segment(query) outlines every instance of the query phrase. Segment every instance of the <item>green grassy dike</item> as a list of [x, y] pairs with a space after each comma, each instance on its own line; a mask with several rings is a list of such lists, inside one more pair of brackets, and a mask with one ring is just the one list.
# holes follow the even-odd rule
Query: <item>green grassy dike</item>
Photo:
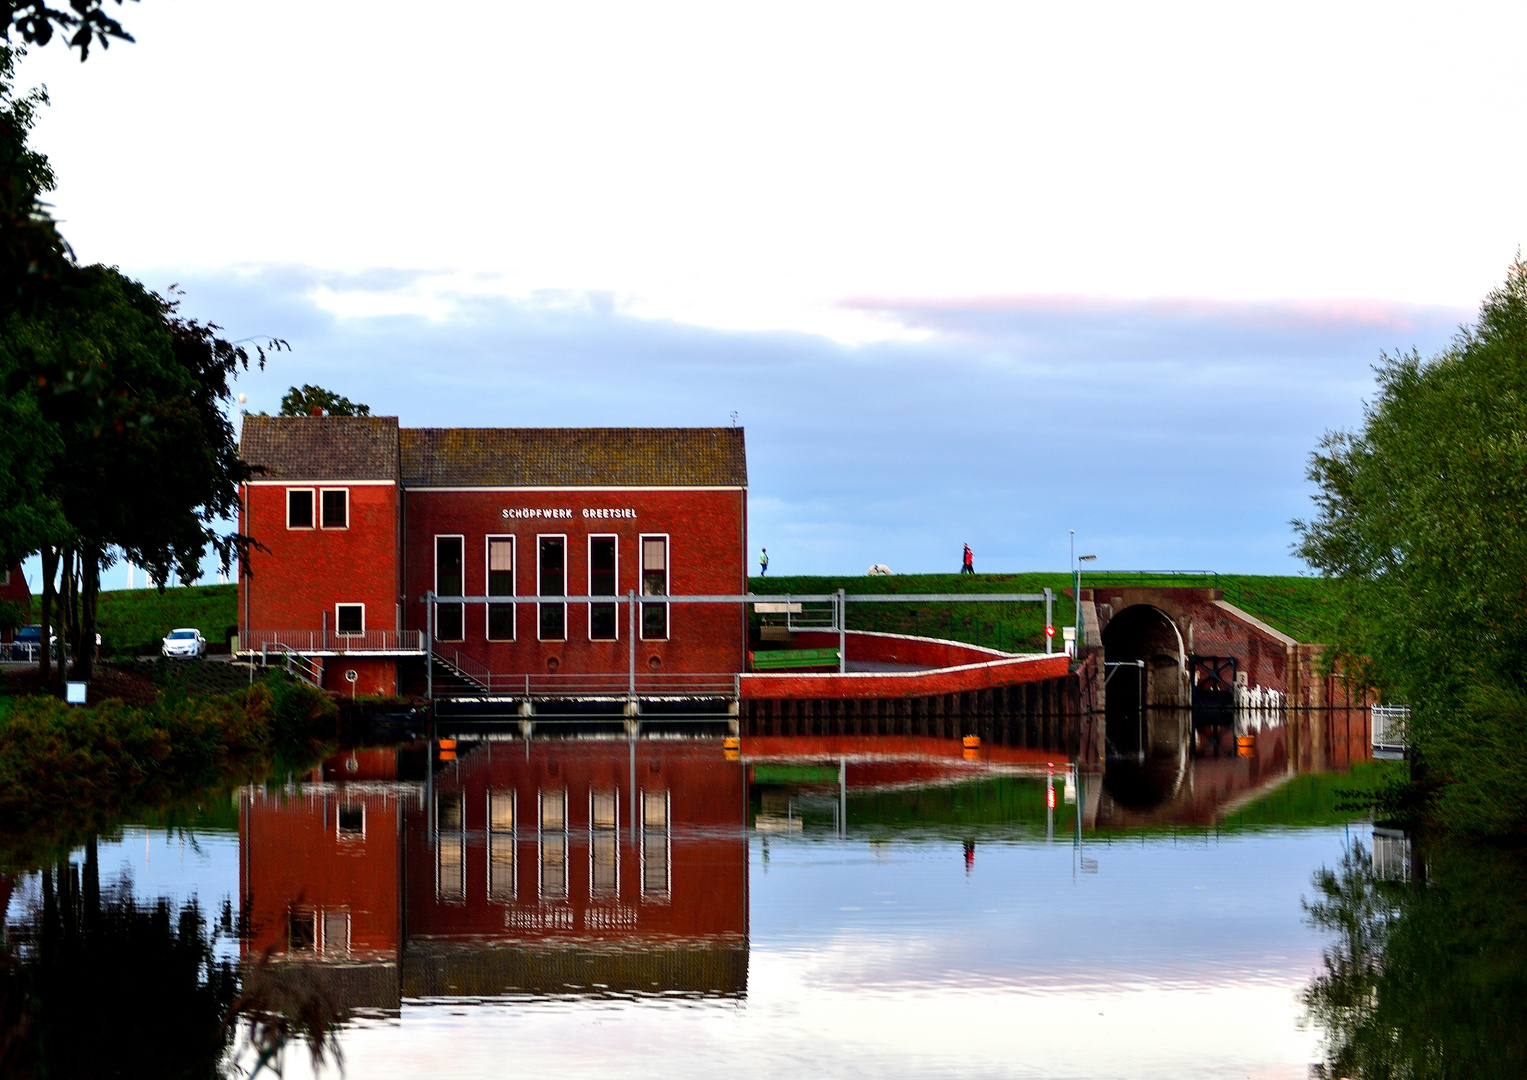
[[[156, 589], [113, 590], [100, 592], [98, 603], [98, 625], [103, 648], [113, 655], [158, 654], [164, 636], [173, 628], [192, 627], [200, 630], [210, 643], [224, 643], [237, 627], [237, 585], [229, 584], [169, 588], [161, 592]], [[33, 597], [33, 616], [40, 617], [39, 600]]]
[[[212, 642], [224, 643], [237, 625], [237, 592], [235, 584], [105, 591], [99, 595], [99, 624], [103, 645], [113, 656], [157, 653], [163, 636], [175, 627], [196, 627]], [[1227, 600], [1303, 642], [1330, 640], [1335, 620], [1335, 583], [1322, 578], [1255, 575], [1111, 572], [1099, 571], [1084, 575], [1084, 587], [1115, 585], [1220, 588]], [[850, 628], [937, 636], [1015, 651], [1043, 651], [1043, 606], [1038, 604], [927, 605], [863, 606], [850, 609]], [[1075, 617], [1071, 599], [1060, 594], [1073, 583], [1066, 573], [1016, 573], [1012, 574], [915, 574], [874, 577], [845, 575], [752, 577], [748, 583], [752, 592], [832, 593], [840, 587], [851, 593], [920, 592], [1039, 592], [1048, 586], [1057, 595], [1053, 617], [1057, 627], [1071, 625]], [[33, 618], [39, 617], [38, 604], [34, 597]]]
[[[1323, 578], [1255, 575], [1106, 572], [1085, 573], [1083, 588], [1117, 585], [1144, 587], [1205, 587], [1222, 589], [1226, 600], [1302, 642], [1330, 641], [1337, 615], [1336, 583]], [[939, 637], [1012, 651], [1044, 651], [1044, 607], [1041, 603], [849, 605], [848, 628]], [[821, 595], [842, 589], [848, 593], [1038, 593], [1048, 586], [1056, 595], [1053, 617], [1056, 628], [1074, 623], [1074, 603], [1060, 591], [1071, 588], [1074, 580], [1066, 573], [1023, 573], [1019, 574], [917, 574], [882, 576], [830, 576], [771, 575], [748, 579], [752, 593]]]

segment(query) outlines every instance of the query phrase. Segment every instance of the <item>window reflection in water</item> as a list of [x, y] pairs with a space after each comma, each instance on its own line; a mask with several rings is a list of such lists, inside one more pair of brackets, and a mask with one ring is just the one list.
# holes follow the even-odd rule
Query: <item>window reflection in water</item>
[[438, 825], [436, 891], [441, 900], [460, 900], [465, 898], [465, 853], [466, 839], [464, 829], [463, 799], [460, 793], [441, 793], [437, 800], [437, 819]]
[[515, 793], [511, 791], [493, 791], [489, 794], [488, 817], [488, 894], [492, 900], [511, 901], [517, 894], [515, 848]]
[[615, 790], [590, 792], [590, 897], [597, 899], [610, 899], [619, 895], [619, 861], [618, 798]]
[[546, 791], [540, 792], [540, 896], [543, 901], [566, 899], [568, 894], [567, 869], [566, 790]]

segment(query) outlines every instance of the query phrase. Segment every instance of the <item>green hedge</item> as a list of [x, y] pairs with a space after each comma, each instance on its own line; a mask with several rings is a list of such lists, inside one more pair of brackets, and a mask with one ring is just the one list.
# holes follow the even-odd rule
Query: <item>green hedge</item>
[[218, 697], [167, 693], [143, 708], [109, 700], [89, 708], [68, 706], [51, 697], [0, 698], [0, 863], [26, 862], [73, 838], [107, 829], [124, 811], [166, 804], [193, 791], [263, 779], [281, 762], [310, 763], [334, 738], [338, 709], [328, 697], [304, 685], [271, 678], [237, 694]]

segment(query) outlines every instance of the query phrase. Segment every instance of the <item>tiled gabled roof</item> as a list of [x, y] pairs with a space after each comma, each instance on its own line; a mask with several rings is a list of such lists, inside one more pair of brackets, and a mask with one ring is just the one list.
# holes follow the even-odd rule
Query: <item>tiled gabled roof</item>
[[402, 477], [407, 487], [744, 487], [747, 481], [743, 430], [739, 428], [431, 428], [400, 430]]
[[397, 417], [289, 417], [245, 416], [239, 450], [243, 460], [264, 470], [255, 474], [255, 479], [306, 480], [397, 480], [399, 476], [399, 433]]

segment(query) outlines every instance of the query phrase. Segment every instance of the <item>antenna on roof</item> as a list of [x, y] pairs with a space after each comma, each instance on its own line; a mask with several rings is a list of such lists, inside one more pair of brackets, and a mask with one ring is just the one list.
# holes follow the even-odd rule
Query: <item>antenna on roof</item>
[[731, 422], [733, 427], [736, 427], [739, 413], [735, 410], [730, 413]]

